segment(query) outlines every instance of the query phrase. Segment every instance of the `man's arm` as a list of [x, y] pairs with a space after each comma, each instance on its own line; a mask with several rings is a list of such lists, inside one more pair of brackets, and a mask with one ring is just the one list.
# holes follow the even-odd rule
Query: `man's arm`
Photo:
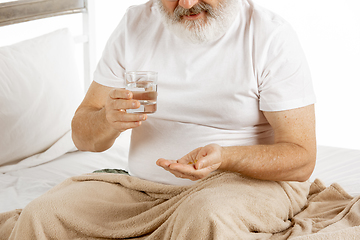
[[286, 111], [274, 112], [265, 112], [263, 113], [274, 130], [274, 139], [275, 143], [272, 145], [265, 145], [242, 147], [225, 147], [223, 150], [223, 157], [225, 160], [223, 168], [229, 170], [233, 170], [241, 173], [247, 176], [259, 179], [272, 180], [283, 180], [306, 181], [310, 176], [314, 168], [316, 159], [316, 147], [315, 120], [314, 105]]
[[77, 110], [72, 121], [72, 137], [75, 144], [78, 149], [84, 151], [89, 151], [98, 152], [106, 150], [112, 146], [115, 140], [123, 131], [140, 126], [142, 121], [146, 120], [146, 114], [130, 114], [126, 113], [126, 109], [136, 108], [140, 107], [140, 103], [137, 101], [132, 99], [132, 94], [130, 91], [123, 89], [115, 89], [101, 85], [93, 81], [83, 101]]
[[[171, 160], [159, 159], [157, 164], [179, 177], [192, 179], [193, 180], [203, 178], [216, 169], [237, 172], [249, 177], [266, 180], [285, 181], [306, 181], [310, 176], [314, 168], [316, 159], [315, 115], [314, 110], [314, 105], [291, 110], [275, 112], [265, 112], [263, 113], [274, 130], [274, 144], [268, 145], [242, 146], [223, 147], [213, 144], [195, 150], [177, 161]], [[187, 163], [194, 162], [195, 158], [197, 161], [193, 166]]]

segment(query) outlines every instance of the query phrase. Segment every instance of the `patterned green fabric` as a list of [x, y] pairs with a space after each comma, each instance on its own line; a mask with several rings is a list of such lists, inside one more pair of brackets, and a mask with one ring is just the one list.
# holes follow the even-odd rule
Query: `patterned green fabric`
[[92, 173], [108, 173], [123, 174], [130, 175], [127, 171], [120, 169], [100, 169], [102, 170], [97, 170]]

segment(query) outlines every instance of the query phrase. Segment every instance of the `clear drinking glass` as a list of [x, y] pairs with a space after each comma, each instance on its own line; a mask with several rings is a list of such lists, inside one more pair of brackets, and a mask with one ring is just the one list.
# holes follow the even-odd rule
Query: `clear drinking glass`
[[133, 95], [133, 99], [138, 100], [141, 106], [137, 109], [128, 109], [127, 112], [130, 113], [147, 113], [145, 114], [154, 113], [157, 109], [157, 83], [158, 73], [151, 71], [129, 71], [125, 73], [126, 89], [132, 91]]

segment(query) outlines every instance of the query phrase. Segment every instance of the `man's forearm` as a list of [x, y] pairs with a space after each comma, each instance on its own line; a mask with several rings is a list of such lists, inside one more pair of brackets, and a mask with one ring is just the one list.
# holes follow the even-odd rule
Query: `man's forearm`
[[107, 122], [104, 108], [100, 109], [93, 108], [89, 107], [83, 107], [77, 111], [73, 119], [72, 124], [72, 137], [75, 144], [78, 149], [84, 151], [88, 151], [99, 152], [104, 151], [111, 147], [116, 139], [120, 134], [120, 132], [112, 128]]
[[223, 147], [222, 156], [224, 162], [221, 167], [221, 169], [240, 173], [246, 176], [264, 180], [287, 181], [306, 181], [310, 176], [315, 165], [316, 154], [316, 150], [308, 150], [298, 145], [291, 143], [279, 143], [271, 145], [241, 146], [229, 147]]

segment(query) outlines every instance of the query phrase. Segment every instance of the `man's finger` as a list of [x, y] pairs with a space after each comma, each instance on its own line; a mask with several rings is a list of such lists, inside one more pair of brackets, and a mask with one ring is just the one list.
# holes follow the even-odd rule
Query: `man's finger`
[[109, 93], [109, 96], [114, 99], [131, 99], [133, 96], [132, 92], [128, 90], [116, 88], [112, 89]]
[[176, 163], [176, 161], [172, 160], [167, 160], [163, 158], [161, 158], [157, 160], [156, 164], [161, 167], [165, 168], [169, 168], [169, 167], [172, 163]]

